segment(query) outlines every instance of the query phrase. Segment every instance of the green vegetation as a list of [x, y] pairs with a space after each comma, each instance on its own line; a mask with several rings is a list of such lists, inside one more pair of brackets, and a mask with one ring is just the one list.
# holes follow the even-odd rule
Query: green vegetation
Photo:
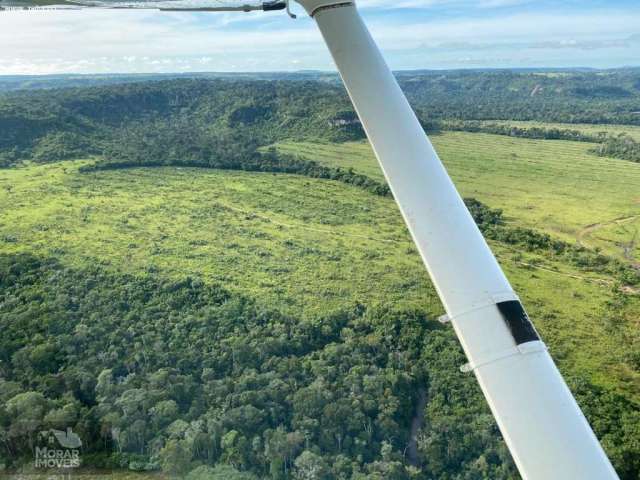
[[209, 80], [185, 80], [128, 84], [111, 87], [59, 90], [54, 96], [47, 91], [34, 91], [0, 97], [0, 167], [15, 165], [24, 160], [44, 163], [96, 154], [107, 154], [135, 136], [146, 137], [169, 131], [186, 132], [195, 139], [222, 139], [241, 151], [249, 151], [252, 144], [264, 145], [281, 138], [310, 138], [337, 141], [364, 138], [360, 125], [335, 123], [351, 111], [343, 91], [335, 86], [303, 82], [261, 82]]
[[444, 129], [452, 131], [458, 131], [477, 132], [508, 136], [520, 138], [526, 138], [552, 140], [560, 140], [579, 141], [597, 143], [603, 142], [608, 138], [605, 132], [589, 133], [578, 129], [549, 127], [543, 124], [527, 125], [523, 127], [511, 125], [507, 122], [498, 123], [482, 121], [446, 121], [442, 122]]
[[[424, 305], [433, 294], [427, 291], [424, 271], [414, 256], [407, 256], [413, 246], [392, 201], [337, 182], [293, 176], [171, 167], [99, 171], [90, 173], [77, 173], [79, 164], [66, 163], [7, 170], [0, 175], [8, 189], [0, 187], [0, 204], [14, 206], [0, 211], [4, 253], [36, 252], [66, 258], [70, 266], [79, 267], [95, 262], [132, 273], [149, 268], [160, 268], [177, 276], [200, 275], [209, 281], [227, 284], [248, 295], [262, 299], [267, 305], [293, 304], [299, 309], [323, 311], [346, 303], [383, 298], [391, 304]], [[389, 288], [370, 282], [380, 276]]]
[[249, 135], [234, 131], [221, 135], [191, 129], [189, 125], [171, 124], [160, 122], [150, 127], [131, 127], [124, 137], [122, 143], [111, 145], [105, 148], [104, 159], [96, 163], [82, 167], [84, 172], [138, 167], [142, 166], [153, 167], [176, 165], [188, 167], [199, 167], [260, 172], [295, 173], [315, 178], [331, 179], [358, 186], [374, 194], [387, 195], [391, 192], [386, 184], [350, 170], [331, 168], [310, 160], [302, 160], [289, 156], [278, 154], [275, 148], [266, 149], [261, 152], [257, 151], [259, 144]]
[[585, 136], [596, 139], [600, 137], [615, 136], [622, 134], [628, 135], [636, 141], [640, 141], [640, 126], [630, 125], [570, 123], [560, 123], [533, 121], [492, 120], [490, 121], [473, 121], [467, 122], [461, 121], [460, 123], [480, 124], [481, 126], [496, 125], [512, 127], [525, 130], [538, 129], [547, 130], [551, 129], [561, 131], [576, 131]]
[[607, 138], [605, 142], [593, 150], [599, 155], [620, 158], [640, 163], [640, 143], [636, 142], [633, 138], [627, 135], [621, 134], [619, 136]]
[[[2, 218], [4, 259], [2, 323], [10, 327], [2, 341], [11, 405], [23, 385], [43, 395], [41, 422], [67, 422], [94, 442], [88, 448], [102, 453], [101, 465], [147, 469], [176, 464], [187, 470], [200, 463], [225, 463], [277, 478], [276, 471], [295, 471], [297, 458], [307, 451], [320, 453], [337, 478], [357, 472], [383, 472], [381, 478], [404, 478], [402, 458], [419, 389], [427, 389], [430, 398], [448, 400], [428, 402], [425, 413], [430, 434], [418, 443], [419, 464], [438, 478], [477, 471], [489, 478], [511, 478], [514, 471], [472, 377], [456, 372], [464, 358], [451, 331], [429, 320], [442, 311], [391, 199], [339, 183], [296, 176], [169, 167], [81, 172], [76, 162], [8, 170], [2, 176], [13, 188], [4, 189]], [[571, 264], [541, 244], [516, 252], [517, 239], [493, 245], [567, 375], [582, 382], [601, 433], [609, 432], [609, 452], [620, 457], [618, 464], [635, 471], [625, 458], [636, 458], [624, 435], [634, 425], [633, 408], [624, 403], [638, 394], [638, 374], [632, 358], [634, 332], [611, 334], [612, 326], [630, 325], [637, 301], [598, 281], [617, 278], [615, 270], [594, 271]], [[373, 423], [349, 427], [344, 418], [332, 420], [342, 428], [327, 439], [329, 407], [349, 398], [348, 416], [355, 415], [353, 383], [359, 377], [381, 382], [391, 417], [383, 421], [364, 391], [355, 397]], [[471, 209], [485, 231], [507, 232], [501, 214], [472, 201]], [[619, 313], [603, 324], [599, 315], [611, 301], [622, 302]], [[292, 444], [275, 454], [269, 441], [280, 430]], [[619, 425], [609, 423], [607, 411], [618, 408], [626, 412]], [[21, 417], [6, 417], [8, 431], [20, 434]], [[91, 431], [109, 431], [120, 430], [119, 440], [92, 436]], [[158, 423], [153, 413], [167, 407], [171, 418]], [[353, 439], [351, 448], [335, 446], [335, 439]], [[128, 414], [126, 400], [141, 407]], [[211, 445], [193, 444], [194, 434]], [[313, 399], [324, 403], [307, 412]], [[298, 407], [307, 413], [296, 420]], [[98, 388], [101, 380], [113, 387]]]
[[572, 123], [640, 125], [640, 91], [638, 87], [639, 73], [638, 69], [622, 69], [599, 72], [563, 72], [558, 75], [549, 75], [545, 72], [500, 71], [478, 72], [469, 71], [447, 72], [409, 72], [398, 74], [399, 80], [411, 103], [425, 113], [425, 118], [436, 119], [481, 120], [509, 120]]
[[[463, 196], [473, 197], [491, 206], [500, 206], [510, 222], [523, 227], [541, 230], [561, 239], [600, 249], [605, 253], [640, 263], [640, 245], [637, 240], [640, 223], [640, 164], [593, 156], [590, 151], [596, 145], [580, 142], [531, 140], [511, 138], [502, 136], [461, 132], [445, 132], [432, 137], [433, 143]], [[316, 143], [282, 142], [277, 145], [278, 151], [306, 159], [313, 158], [326, 166], [347, 168], [382, 181], [383, 177], [368, 143], [320, 144]]]
[[[149, 132], [163, 122], [170, 127], [188, 125], [190, 130], [213, 136], [219, 136], [242, 130], [262, 145], [283, 139], [339, 141], [362, 139], [364, 135], [342, 88], [334, 80], [320, 81], [325, 75], [284, 76], [295, 80], [248, 80], [239, 76], [224, 80], [217, 78], [166, 79], [149, 82], [129, 83], [88, 88], [54, 89], [55, 95], [46, 90], [22, 91], [0, 96], [0, 167], [12, 165], [26, 159], [44, 162], [75, 158], [108, 151], [109, 147], [122, 145], [122, 137], [131, 136], [133, 127], [140, 127]], [[538, 72], [398, 72], [399, 81], [426, 127], [437, 128], [440, 122], [496, 120], [640, 125], [640, 70], [629, 69], [599, 72], [566, 72], [561, 75], [542, 75]], [[79, 85], [74, 76], [50, 79], [51, 86]], [[114, 83], [137, 77], [88, 78], [87, 83]], [[21, 81], [10, 78], [1, 84], [10, 86]], [[47, 81], [35, 85], [47, 86]]]
[[568, 124], [554, 124], [546, 125], [538, 123], [533, 125], [527, 122], [524, 126], [511, 125], [508, 121], [499, 123], [478, 121], [445, 121], [440, 123], [441, 128], [454, 131], [479, 132], [513, 137], [552, 140], [565, 140], [597, 143], [601, 144], [590, 151], [600, 156], [618, 158], [636, 162], [640, 162], [640, 143], [636, 141], [634, 137], [626, 133], [627, 129], [618, 126], [609, 128], [605, 131], [598, 131], [593, 127], [589, 129], [558, 128], [549, 125], [563, 125], [567, 128]]
[[[33, 434], [44, 428], [71, 428], [82, 436], [84, 467], [116, 472], [124, 478], [390, 480], [516, 479], [517, 473], [473, 376], [458, 371], [465, 359], [452, 330], [433, 320], [443, 311], [359, 125], [342, 91], [332, 84], [279, 81], [173, 80], [98, 88], [22, 93], [0, 97], [0, 176], [0, 326], [0, 466], [28, 471]], [[640, 164], [593, 155], [590, 138], [546, 140], [446, 130], [431, 137], [477, 220], [623, 480], [640, 477], [640, 317], [639, 250], [637, 244]], [[604, 79], [576, 73], [548, 77], [532, 73], [454, 74], [449, 81], [484, 93], [493, 112], [510, 112], [512, 97], [500, 89], [528, 89], [530, 81], [572, 86], [541, 111], [532, 103], [531, 115], [594, 117], [637, 101], [630, 85], [635, 73], [620, 71]], [[414, 101], [426, 92], [440, 91], [431, 104], [416, 108], [423, 123], [449, 97], [440, 74], [400, 74]], [[462, 102], [433, 118], [459, 118]]]

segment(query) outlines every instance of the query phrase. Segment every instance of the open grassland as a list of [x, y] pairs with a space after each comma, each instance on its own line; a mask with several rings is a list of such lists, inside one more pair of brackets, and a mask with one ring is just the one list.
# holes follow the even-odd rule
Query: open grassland
[[[515, 224], [544, 231], [563, 239], [602, 249], [605, 253], [636, 262], [640, 262], [640, 164], [596, 156], [588, 152], [594, 144], [579, 142], [521, 139], [480, 133], [446, 132], [432, 137], [434, 145], [458, 187], [464, 196], [474, 197], [494, 208], [502, 208], [509, 220]], [[368, 143], [321, 144], [320, 143], [278, 143], [280, 151], [294, 154], [329, 165], [349, 168], [378, 179], [383, 177]]]
[[[360, 302], [367, 305], [391, 305], [438, 314], [443, 312], [393, 201], [338, 182], [287, 175], [169, 167], [116, 170], [87, 173], [78, 172], [81, 161], [0, 171], [0, 252], [22, 252], [57, 257], [66, 265], [80, 267], [97, 263], [114, 270], [135, 274], [150, 271], [176, 278], [193, 275], [244, 294], [292, 314], [304, 316], [331, 311]], [[614, 278], [589, 273], [536, 254], [524, 254], [505, 244], [491, 244], [564, 371], [586, 375], [599, 384], [613, 386], [640, 400], [640, 379], [624, 360], [635, 337], [626, 333], [637, 327], [638, 297], [629, 294], [624, 309], [629, 318], [614, 331], [606, 320], [609, 303], [617, 296]], [[336, 152], [349, 152], [367, 168], [372, 168], [370, 155], [363, 144], [304, 146]], [[518, 203], [503, 192], [491, 197], [488, 185], [473, 189], [462, 181], [464, 192], [493, 200], [508, 198], [508, 207]]]
[[77, 165], [68, 163], [3, 171], [0, 175], [0, 238], [3, 252], [33, 251], [63, 258], [71, 265], [95, 262], [132, 272], [157, 269], [169, 275], [198, 275], [295, 313], [322, 311], [358, 301], [370, 303], [378, 299], [418, 308], [433, 303], [435, 298], [393, 202], [340, 183], [295, 176], [180, 168], [148, 168], [107, 171], [89, 174], [78, 174]]
[[571, 130], [578, 131], [584, 134], [595, 136], [601, 133], [605, 133], [608, 135], [614, 135], [625, 134], [631, 137], [636, 141], [640, 141], [640, 126], [630, 125], [604, 124], [564, 123], [529, 121], [503, 120], [492, 120], [488, 121], [481, 121], [480, 124], [488, 125], [492, 124], [512, 126], [525, 129], [534, 128], [554, 129], [563, 130]]

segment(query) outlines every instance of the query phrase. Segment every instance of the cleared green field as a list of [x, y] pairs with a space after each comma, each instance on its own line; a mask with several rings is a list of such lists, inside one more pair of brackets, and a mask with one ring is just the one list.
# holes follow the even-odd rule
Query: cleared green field
[[484, 124], [493, 124], [513, 126], [526, 129], [535, 127], [548, 129], [553, 128], [561, 130], [574, 130], [585, 134], [596, 135], [603, 132], [609, 135], [617, 135], [623, 133], [640, 142], [640, 126], [627, 125], [605, 124], [560, 123], [531, 121], [497, 120], [480, 122]]
[[[66, 265], [77, 266], [99, 263], [115, 270], [134, 273], [152, 270], [169, 277], [198, 276], [208, 282], [216, 282], [294, 315], [306, 316], [360, 303], [418, 309], [437, 315], [443, 311], [392, 199], [373, 195], [354, 187], [335, 182], [290, 175], [165, 167], [78, 173], [80, 161], [0, 171], [0, 253], [25, 252], [57, 257]], [[563, 369], [587, 375], [600, 384], [613, 385], [640, 399], [640, 377], [625, 365], [622, 336], [609, 332], [610, 325], [603, 321], [613, 295], [613, 279], [583, 272], [576, 268], [531, 254], [523, 254], [506, 245], [494, 243], [493, 247]], [[350, 149], [367, 160], [365, 145], [316, 146], [316, 148]], [[639, 300], [630, 294], [627, 307], [632, 313]]]
[[380, 300], [423, 308], [435, 298], [396, 209], [391, 201], [339, 183], [289, 175], [258, 174], [200, 169], [162, 168], [132, 169], [85, 174], [77, 173], [78, 164], [66, 163], [20, 169], [0, 171], [0, 245], [3, 252], [32, 251], [63, 258], [71, 265], [94, 262], [135, 272], [141, 269], [158, 269], [169, 275], [198, 275], [296, 313], [322, 311], [357, 301], [373, 302]]
[[[464, 196], [474, 197], [494, 208], [502, 208], [512, 223], [548, 232], [563, 239], [602, 249], [606, 253], [636, 262], [640, 260], [640, 164], [595, 156], [588, 152], [593, 144], [578, 142], [521, 139], [495, 135], [460, 132], [447, 132], [432, 137], [434, 145], [458, 187]], [[294, 154], [329, 165], [349, 168], [378, 179], [384, 178], [367, 142], [338, 144], [288, 143], [277, 144], [281, 151]]]

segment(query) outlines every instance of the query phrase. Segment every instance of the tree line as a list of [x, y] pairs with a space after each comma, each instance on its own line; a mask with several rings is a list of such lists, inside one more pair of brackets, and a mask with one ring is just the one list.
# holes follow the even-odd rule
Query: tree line
[[601, 156], [619, 158], [636, 162], [640, 162], [640, 143], [624, 133], [616, 136], [610, 136], [598, 146], [593, 149], [593, 152]]
[[540, 126], [524, 127], [478, 121], [461, 121], [449, 120], [438, 122], [439, 129], [443, 130], [473, 132], [477, 132], [521, 138], [552, 140], [563, 140], [596, 143], [600, 144], [589, 151], [597, 155], [628, 160], [635, 162], [640, 162], [640, 143], [628, 135], [623, 133], [617, 135], [601, 132], [594, 134], [579, 131], [579, 130]]

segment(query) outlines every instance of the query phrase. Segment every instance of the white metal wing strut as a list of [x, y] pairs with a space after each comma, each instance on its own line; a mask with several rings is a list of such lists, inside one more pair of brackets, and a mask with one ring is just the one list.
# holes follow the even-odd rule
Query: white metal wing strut
[[520, 302], [472, 218], [361, 18], [353, 2], [336, 0], [297, 0], [316, 21], [336, 64], [346, 88], [422, 258], [447, 312], [447, 319], [455, 330], [469, 361], [464, 370], [474, 372], [519, 470], [524, 480], [610, 480], [618, 477], [545, 347], [526, 315]]

